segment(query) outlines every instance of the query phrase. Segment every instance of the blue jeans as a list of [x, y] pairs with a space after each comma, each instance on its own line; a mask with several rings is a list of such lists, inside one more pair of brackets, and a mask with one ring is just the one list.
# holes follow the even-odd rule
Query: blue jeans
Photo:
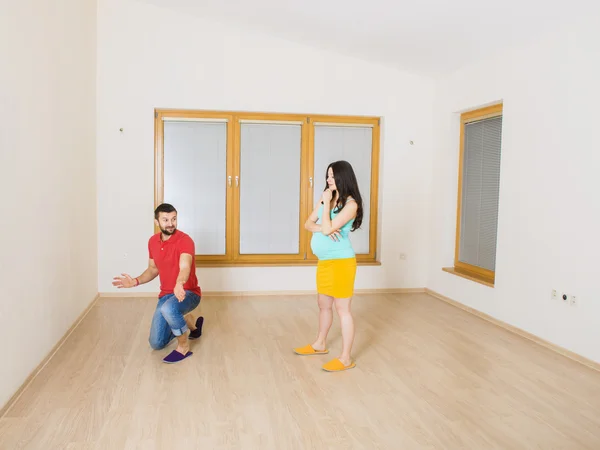
[[156, 350], [166, 347], [175, 336], [179, 336], [187, 332], [189, 329], [185, 321], [184, 316], [195, 309], [199, 304], [201, 298], [195, 293], [190, 291], [186, 291], [186, 296], [181, 303], [174, 294], [169, 294], [159, 298], [152, 322], [150, 330], [149, 342], [151, 347]]

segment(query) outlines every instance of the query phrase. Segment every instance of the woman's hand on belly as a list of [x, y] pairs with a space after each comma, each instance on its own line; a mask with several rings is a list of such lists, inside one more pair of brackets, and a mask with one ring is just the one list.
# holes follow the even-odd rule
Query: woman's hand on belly
[[329, 236], [330, 239], [337, 242], [338, 241], [341, 239], [341, 235], [338, 229], [331, 233]]

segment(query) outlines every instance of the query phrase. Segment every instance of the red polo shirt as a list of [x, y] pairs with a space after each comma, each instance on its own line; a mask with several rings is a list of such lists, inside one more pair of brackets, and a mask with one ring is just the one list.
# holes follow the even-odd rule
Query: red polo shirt
[[161, 291], [159, 297], [173, 293], [176, 281], [180, 271], [179, 265], [181, 253], [186, 253], [192, 255], [192, 267], [187, 281], [184, 285], [184, 289], [195, 292], [196, 294], [201, 295], [201, 290], [198, 283], [195, 268], [195, 246], [193, 241], [190, 236], [178, 229], [168, 240], [162, 241], [160, 232], [152, 236], [149, 240], [148, 244], [149, 258], [154, 260], [155, 264], [159, 270], [160, 286]]

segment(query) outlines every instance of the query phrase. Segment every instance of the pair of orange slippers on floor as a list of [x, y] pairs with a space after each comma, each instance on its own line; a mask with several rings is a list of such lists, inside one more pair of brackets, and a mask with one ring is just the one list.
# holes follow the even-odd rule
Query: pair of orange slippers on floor
[[[353, 368], [357, 365], [352, 361], [350, 365], [346, 366], [337, 358], [335, 358], [327, 363], [323, 366], [323, 370], [330, 372], [337, 372]], [[319, 355], [328, 354], [329, 350], [326, 349], [321, 351], [316, 350], [310, 345], [306, 345], [306, 346], [299, 348], [294, 349], [295, 353], [302, 356], [315, 355]]]

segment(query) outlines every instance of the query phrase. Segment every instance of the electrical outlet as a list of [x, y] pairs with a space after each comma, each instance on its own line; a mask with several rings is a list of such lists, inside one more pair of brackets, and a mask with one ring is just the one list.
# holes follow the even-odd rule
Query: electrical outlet
[[576, 306], [578, 304], [578, 300], [577, 296], [573, 295], [570, 295], [569, 298], [569, 302], [571, 306]]
[[552, 300], [556, 300], [558, 297], [557, 291], [554, 288], [551, 292], [551, 298]]

